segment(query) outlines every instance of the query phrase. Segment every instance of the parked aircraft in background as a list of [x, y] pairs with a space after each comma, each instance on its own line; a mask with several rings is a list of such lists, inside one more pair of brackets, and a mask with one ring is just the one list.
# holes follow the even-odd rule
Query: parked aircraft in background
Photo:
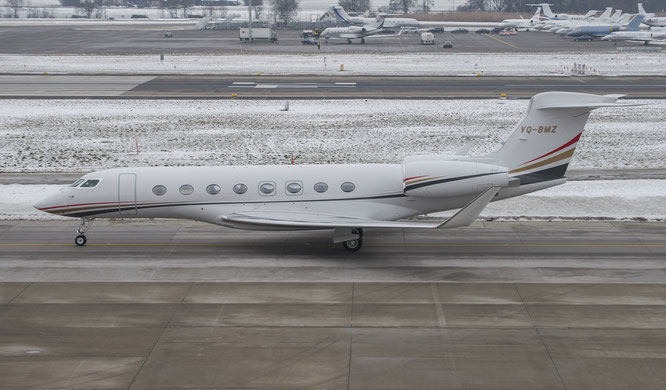
[[643, 24], [647, 25], [651, 27], [662, 27], [666, 26], [666, 17], [656, 17], [654, 13], [647, 13], [643, 7], [643, 3], [637, 3], [639, 14], [645, 15], [644, 16]]
[[567, 35], [576, 38], [580, 37], [601, 38], [615, 31], [640, 31], [640, 25], [644, 17], [645, 16], [639, 14], [637, 15], [630, 15], [631, 18], [629, 22], [625, 24], [620, 21], [620, 25], [613, 25], [583, 26], [577, 27], [572, 31], [568, 32]]
[[[349, 16], [342, 6], [333, 5], [329, 9], [330, 13], [340, 20], [348, 23], [352, 25], [358, 25], [362, 26], [369, 25], [375, 22], [376, 18], [356, 16], [356, 17]], [[384, 18], [384, 28], [420, 27], [420, 23], [416, 19], [410, 18]]]
[[522, 15], [520, 19], [506, 19], [499, 23], [497, 27], [504, 28], [509, 28], [524, 29], [528, 30], [541, 21], [540, 16], [541, 11], [541, 7], [537, 7], [537, 8], [532, 18], [528, 19], [522, 19]]
[[385, 21], [384, 17], [379, 17], [371, 24], [360, 26], [338, 27], [331, 27], [327, 28], [321, 32], [320, 36], [325, 38], [325, 41], [328, 42], [329, 38], [345, 38], [350, 45], [352, 43], [352, 39], [360, 39], [361, 43], [365, 44], [365, 38], [382, 32]]
[[[379, 15], [385, 18], [385, 23], [384, 28], [389, 29], [399, 29], [412, 27], [423, 28], [435, 26], [468, 26], [491, 27], [497, 26], [498, 23], [490, 22], [460, 22], [426, 21], [419, 21], [413, 18], [394, 17], [390, 17], [390, 15]], [[347, 14], [343, 7], [336, 5], [334, 5], [329, 8], [329, 14], [339, 20], [353, 25], [362, 26], [370, 24], [375, 20], [375, 18], [364, 16], [355, 16], [353, 17]]]
[[[497, 151], [481, 156], [452, 155], [423, 155], [408, 157], [400, 164], [316, 165], [118, 168], [90, 173], [58, 192], [38, 202], [34, 207], [45, 212], [82, 219], [75, 241], [78, 246], [88, 242], [85, 234], [93, 218], [171, 218], [195, 220], [241, 229], [256, 230], [333, 230], [333, 243], [342, 243], [346, 250], [355, 251], [361, 248], [364, 228], [452, 228], [470, 225], [490, 202], [518, 196], [565, 183], [565, 174], [591, 110], [602, 107], [628, 106], [616, 101], [621, 95], [600, 95], [566, 92], [546, 92], [535, 95], [529, 102], [526, 115]], [[461, 209], [444, 222], [424, 223], [397, 220], [448, 209]]]
[[646, 45], [650, 42], [655, 41], [666, 40], [666, 31], [622, 31], [620, 32], [614, 32], [603, 37], [602, 36], [602, 40], [615, 41], [635, 41], [642, 42]]
[[575, 30], [577, 27], [586, 26], [599, 26], [613, 24], [625, 24], [629, 19], [631, 15], [626, 15], [623, 21], [621, 14], [622, 10], [617, 10], [613, 16], [611, 16], [612, 8], [608, 7], [598, 18], [592, 18], [589, 20], [578, 20], [564, 21], [558, 26], [550, 30], [557, 35], [564, 35], [571, 31]]
[[572, 15], [564, 14], [560, 13], [560, 14], [553, 13], [550, 7], [551, 4], [547, 3], [541, 3], [537, 4], [525, 4], [529, 6], [534, 6], [541, 7], [543, 11], [544, 17], [549, 20], [582, 20], [587, 19], [595, 15], [598, 11], [594, 10], [590, 10], [586, 15]]

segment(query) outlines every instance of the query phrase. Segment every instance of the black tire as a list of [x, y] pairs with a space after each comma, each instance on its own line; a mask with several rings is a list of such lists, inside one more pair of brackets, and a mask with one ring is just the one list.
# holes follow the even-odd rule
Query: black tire
[[363, 242], [362, 237], [360, 237], [357, 239], [343, 242], [342, 244], [344, 248], [346, 251], [355, 252], [360, 250]]
[[77, 235], [75, 239], [75, 244], [78, 246], [84, 246], [87, 242], [87, 238], [83, 235]]

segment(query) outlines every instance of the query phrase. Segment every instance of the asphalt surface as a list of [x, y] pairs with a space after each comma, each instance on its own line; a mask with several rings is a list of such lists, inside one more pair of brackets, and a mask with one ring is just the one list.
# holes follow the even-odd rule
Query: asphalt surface
[[427, 77], [417, 76], [250, 76], [209, 76], [179, 75], [173, 76], [79, 75], [0, 75], [0, 98], [139, 98], [162, 99], [167, 98], [226, 99], [235, 98], [297, 99], [397, 98], [402, 99], [463, 98], [497, 98], [504, 92], [510, 98], [528, 98], [537, 93], [552, 90], [605, 94], [614, 93], [628, 94], [631, 98], [666, 98], [666, 76], [570, 77], [563, 76], [541, 77], [514, 77], [492, 76], [474, 77], [438, 76]]
[[[455, 52], [565, 52], [616, 51], [616, 46], [610, 42], [577, 42], [548, 33], [538, 32], [521, 32], [515, 36], [500, 37], [494, 34], [451, 34], [452, 28], [446, 28], [447, 32], [436, 34], [435, 45], [421, 45], [419, 34], [407, 34], [391, 37], [369, 38], [364, 46], [356, 41], [350, 45], [344, 40], [332, 40], [322, 44], [319, 50], [316, 45], [301, 45], [300, 30], [278, 30], [279, 41], [275, 44], [266, 42], [240, 43], [237, 30], [198, 30], [148, 25], [130, 26], [106, 26], [92, 27], [56, 26], [0, 27], [0, 53], [17, 54], [147, 54], [242, 53], [246, 52], [265, 53], [304, 53], [320, 51], [326, 53], [388, 53], [411, 52], [443, 52], [441, 45], [444, 41], [452, 41]], [[639, 43], [619, 42], [618, 47], [629, 47], [643, 46]], [[164, 38], [165, 29], [173, 30], [173, 38]]]
[[331, 243], [329, 232], [244, 232], [191, 222], [102, 222], [92, 227], [86, 248], [72, 244], [76, 222], [2, 221], [0, 231], [0, 388], [136, 389], [157, 388], [379, 388], [598, 389], [663, 389], [666, 348], [666, 224], [650, 223], [581, 222], [573, 223], [476, 223], [473, 227], [446, 231], [367, 230], [363, 250], [352, 254]]

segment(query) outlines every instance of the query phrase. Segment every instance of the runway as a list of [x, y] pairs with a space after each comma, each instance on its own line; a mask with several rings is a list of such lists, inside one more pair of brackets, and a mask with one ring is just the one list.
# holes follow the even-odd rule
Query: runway
[[440, 76], [425, 77], [417, 76], [245, 76], [204, 76], [184, 75], [170, 76], [86, 75], [0, 75], [0, 98], [80, 98], [165, 99], [341, 99], [369, 98], [378, 99], [438, 99], [495, 98], [505, 92], [509, 98], [528, 98], [537, 93], [552, 90], [605, 94], [618, 93], [627, 94], [632, 98], [666, 98], [666, 76], [578, 77], [559, 76], [545, 77], [510, 77], [494, 76], [472, 77]]
[[149, 222], [99, 222], [87, 233], [89, 245], [83, 248], [72, 245], [78, 220], [53, 222], [5, 221], [0, 228], [0, 281], [188, 281], [393, 282], [544, 282], [551, 283], [596, 282], [652, 283], [666, 281], [664, 270], [666, 256], [666, 225], [658, 223], [586, 222], [478, 222], [471, 228], [444, 230], [369, 229], [364, 235], [364, 249], [358, 253], [347, 253], [339, 245], [333, 245], [330, 231], [302, 232], [247, 232], [192, 222], [162, 221], [156, 224]]
[[82, 248], [71, 244], [75, 223], [4, 221], [0, 229], [0, 344], [0, 388], [86, 388], [253, 388], [396, 389], [403, 388], [574, 389], [660, 389], [666, 379], [666, 309], [664, 224], [603, 222], [557, 223], [478, 223], [467, 229], [418, 233], [396, 230], [365, 233], [366, 245], [360, 253], [346, 253], [323, 232], [278, 233], [242, 232], [191, 222], [132, 223], [110, 222], [97, 224], [89, 234], [90, 245]]

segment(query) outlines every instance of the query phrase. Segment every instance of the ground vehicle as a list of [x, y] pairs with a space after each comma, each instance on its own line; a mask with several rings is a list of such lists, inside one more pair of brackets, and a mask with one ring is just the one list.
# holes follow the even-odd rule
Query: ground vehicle
[[513, 29], [505, 29], [498, 34], [501, 36], [506, 36], [517, 35], [517, 32]]
[[500, 32], [504, 30], [504, 28], [502, 27], [494, 27], [490, 32], [493, 34], [498, 34]]
[[417, 34], [419, 33], [419, 29], [416, 27], [406, 27], [402, 29], [402, 33], [405, 34]]
[[459, 28], [452, 31], [450, 32], [453, 34], [465, 34], [469, 32], [469, 30], [465, 28]]
[[166, 31], [165, 32], [165, 38], [171, 38], [172, 36], [172, 31], [168, 30]]
[[447, 48], [452, 49], [453, 47], [453, 45], [451, 41], [445, 41], [442, 46], [442, 48]]
[[475, 33], [482, 34], [486, 34], [491, 33], [491, 30], [484, 28], [483, 28], [476, 30]]
[[312, 37], [317, 38], [319, 37], [321, 32], [320, 29], [316, 28], [313, 30], [303, 30], [301, 35], [303, 39], [304, 38], [308, 38]]
[[445, 32], [445, 31], [444, 27], [434, 27], [427, 29], [426, 32], [435, 33], [441, 33]]
[[435, 41], [434, 36], [434, 34], [430, 32], [425, 32], [421, 34], [421, 45], [434, 45]]
[[594, 37], [588, 36], [581, 36], [583, 37], [578, 37], [574, 38], [574, 41], [579, 42], [584, 41], [591, 42], [589, 41], [594, 41]]
[[265, 40], [273, 42], [277, 42], [278, 38], [276, 32], [269, 28], [252, 28], [252, 36], [250, 37], [250, 28], [239, 28], [239, 37], [240, 41], [247, 41], [251, 40], [254, 41], [261, 40]]
[[313, 38], [305, 38], [301, 40], [301, 44], [306, 45], [316, 45], [320, 42], [319, 41]]

